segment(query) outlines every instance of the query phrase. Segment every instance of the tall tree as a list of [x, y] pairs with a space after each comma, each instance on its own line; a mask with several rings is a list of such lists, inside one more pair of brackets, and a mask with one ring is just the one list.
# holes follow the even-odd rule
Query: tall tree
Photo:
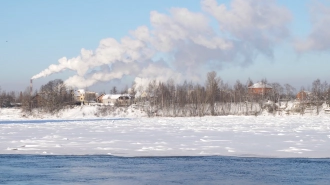
[[294, 87], [289, 84], [285, 84], [284, 86], [286, 94], [286, 99], [290, 100], [291, 99], [294, 97], [294, 94], [296, 90]]
[[278, 83], [273, 83], [271, 84], [272, 88], [271, 93], [270, 97], [271, 95], [271, 100], [275, 102], [279, 102], [280, 98], [283, 93], [283, 87]]
[[321, 88], [321, 81], [318, 79], [316, 80], [312, 83], [312, 90], [314, 102], [315, 106], [316, 104], [317, 114], [319, 114], [321, 104], [320, 103], [321, 97], [322, 99]]
[[34, 98], [36, 102], [38, 107], [42, 107], [45, 111], [47, 111], [51, 113], [55, 113], [62, 109], [65, 105], [73, 103], [70, 101], [72, 101], [71, 94], [67, 92], [67, 89], [62, 79], [57, 79], [55, 80], [50, 81], [46, 84], [41, 86], [40, 91]]
[[114, 85], [110, 91], [110, 94], [117, 94], [118, 92], [116, 85], [115, 87]]
[[206, 89], [207, 95], [207, 99], [210, 107], [211, 115], [215, 115], [215, 111], [214, 107], [216, 99], [216, 97], [220, 89], [219, 90], [219, 85], [221, 80], [218, 76], [217, 78], [217, 73], [214, 71], [207, 73]]

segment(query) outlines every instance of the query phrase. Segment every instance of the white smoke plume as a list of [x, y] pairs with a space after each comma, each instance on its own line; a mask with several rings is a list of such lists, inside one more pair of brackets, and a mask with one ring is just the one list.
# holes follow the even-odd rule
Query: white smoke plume
[[330, 34], [329, 30], [330, 20], [330, 7], [327, 6], [319, 2], [313, 5], [312, 4], [310, 11], [312, 28], [311, 32], [306, 39], [302, 40], [297, 40], [295, 43], [295, 48], [298, 52], [317, 51], [329, 51], [330, 47]]
[[[218, 4], [216, 0], [201, 0], [202, 12], [192, 12], [185, 8], [173, 8], [169, 10], [169, 15], [153, 11], [150, 14], [151, 27], [141, 26], [119, 41], [112, 38], [103, 39], [95, 51], [82, 49], [80, 56], [69, 59], [62, 57], [57, 64], [53, 64], [40, 73], [31, 78], [35, 79], [67, 70], [74, 70], [77, 74], [64, 81], [68, 86], [81, 88], [90, 86], [98, 82], [104, 82], [122, 78], [127, 75], [136, 77], [135, 82], [139, 84], [144, 84], [151, 80], [165, 81], [170, 78], [178, 81], [185, 80], [199, 80], [205, 71], [216, 68], [220, 69], [223, 63], [232, 63], [236, 65], [247, 65], [252, 63], [254, 56], [259, 53], [272, 57], [272, 50], [275, 44], [289, 37], [288, 24], [291, 20], [291, 16], [288, 10], [278, 5], [272, 0], [233, 0], [229, 8], [223, 4]], [[217, 29], [211, 24], [213, 19], [219, 23]]]

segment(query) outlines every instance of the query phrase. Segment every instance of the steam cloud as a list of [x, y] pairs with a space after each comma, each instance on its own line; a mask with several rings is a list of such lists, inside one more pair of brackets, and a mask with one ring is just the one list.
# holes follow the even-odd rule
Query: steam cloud
[[[141, 85], [155, 79], [161, 81], [165, 81], [170, 78], [180, 81], [185, 79], [198, 81], [205, 71], [216, 68], [220, 68], [225, 63], [232, 63], [236, 65], [248, 65], [252, 63], [254, 57], [260, 53], [269, 57], [273, 57], [272, 51], [275, 44], [284, 40], [290, 36], [288, 25], [291, 20], [291, 15], [287, 9], [278, 5], [272, 0], [233, 0], [228, 8], [225, 4], [218, 4], [216, 0], [201, 0], [202, 12], [192, 12], [185, 8], [173, 8], [169, 10], [169, 15], [153, 11], [150, 14], [151, 27], [141, 26], [119, 41], [112, 38], [103, 39], [95, 51], [81, 49], [81, 54], [74, 58], [68, 59], [64, 57], [58, 60], [58, 64], [54, 64], [31, 78], [35, 79], [67, 70], [74, 70], [77, 74], [64, 81], [68, 86], [82, 88], [90, 86], [98, 82], [104, 82], [116, 79], [120, 79], [126, 75], [136, 77], [135, 82]], [[217, 26], [212, 25], [212, 20], [216, 20]]]
[[330, 31], [329, 33], [330, 18], [329, 13], [330, 15], [330, 8], [318, 3], [313, 6], [310, 10], [312, 25], [312, 30], [308, 37], [306, 39], [302, 40], [297, 40], [295, 44], [295, 46], [296, 50], [300, 52], [315, 51], [329, 51], [330, 47]]

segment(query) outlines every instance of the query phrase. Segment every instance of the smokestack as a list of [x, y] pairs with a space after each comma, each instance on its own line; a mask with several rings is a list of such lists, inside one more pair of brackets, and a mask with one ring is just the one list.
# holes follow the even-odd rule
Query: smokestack
[[32, 79], [30, 79], [30, 94], [32, 97], [32, 92], [33, 88], [32, 83]]

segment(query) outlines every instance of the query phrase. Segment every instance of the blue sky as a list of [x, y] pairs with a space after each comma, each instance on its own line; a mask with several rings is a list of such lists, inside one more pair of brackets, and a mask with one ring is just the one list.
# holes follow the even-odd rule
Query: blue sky
[[[107, 38], [113, 38], [119, 41], [140, 26], [146, 26], [152, 31], [152, 25], [150, 21], [150, 11], [156, 11], [161, 14], [170, 15], [171, 8], [186, 8], [192, 12], [200, 12], [210, 19], [209, 25], [217, 31], [219, 27], [217, 19], [204, 11], [199, 0], [184, 0], [178, 1], [174, 0], [154, 1], [150, 0], [132, 1], [115, 1], [101, 0], [97, 1], [87, 0], [80, 1], [76, 0], [67, 1], [63, 0], [53, 1], [34, 0], [28, 1], [13, 1], [0, 1], [0, 22], [1, 26], [0, 33], [0, 62], [1, 66], [0, 83], [2, 90], [11, 91], [23, 91], [29, 84], [29, 79], [33, 76], [48, 68], [51, 64], [58, 64], [58, 60], [63, 57], [71, 58], [79, 56], [82, 48], [93, 51], [97, 49], [101, 40]], [[207, 71], [215, 70], [222, 79], [232, 85], [238, 79], [245, 83], [249, 77], [255, 82], [265, 78], [270, 82], [288, 83], [298, 89], [302, 86], [308, 88], [315, 79], [319, 78], [323, 81], [330, 81], [329, 64], [329, 49], [330, 43], [321, 43], [326, 46], [320, 49], [316, 46], [300, 50], [294, 47], [296, 40], [306, 41], [314, 30], [311, 8], [320, 4], [328, 9], [329, 3], [323, 1], [294, 0], [277, 0], [274, 4], [288, 10], [292, 16], [290, 21], [286, 25], [289, 30], [289, 37], [280, 42], [272, 43], [273, 57], [265, 56], [262, 52], [256, 51], [252, 61], [248, 65], [232, 64], [228, 61], [223, 63], [220, 58], [221, 67], [203, 65], [203, 69], [198, 72], [194, 71], [193, 76], [203, 78]], [[144, 75], [135, 72], [112, 80], [94, 83], [88, 88], [98, 91], [109, 91], [114, 84], [120, 88], [131, 85], [135, 77]], [[78, 73], [74, 70], [66, 70], [62, 72], [52, 74], [46, 77], [42, 77], [34, 80], [34, 87], [38, 88], [50, 80], [60, 78], [65, 80]], [[175, 65], [176, 60], [171, 61], [173, 51], [168, 53], [159, 51], [153, 59], [163, 58], [165, 63], [170, 62], [169, 66]], [[229, 8], [232, 1], [223, 1], [217, 0], [218, 5], [223, 4]], [[175, 69], [175, 73], [181, 73], [180, 69]], [[182, 76], [187, 76], [188, 72], [184, 71]], [[143, 71], [144, 67], [139, 69]], [[99, 69], [98, 65], [95, 69]]]

